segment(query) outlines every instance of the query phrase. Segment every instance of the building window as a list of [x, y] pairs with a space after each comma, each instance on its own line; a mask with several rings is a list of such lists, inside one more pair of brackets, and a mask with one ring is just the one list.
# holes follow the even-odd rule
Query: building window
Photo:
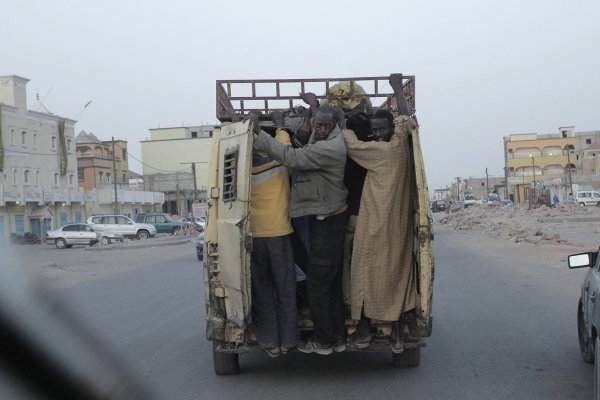
[[70, 174], [69, 177], [69, 185], [71, 185], [72, 187], [74, 179], [74, 175], [72, 174]]
[[29, 184], [30, 172], [29, 170], [25, 170], [24, 173], [24, 184]]
[[107, 183], [111, 183], [111, 175], [110, 173], [106, 173], [106, 179]]
[[78, 180], [80, 181], [84, 180], [84, 169], [82, 168], [78, 168]]
[[32, 143], [33, 147], [36, 147], [37, 137], [37, 133], [33, 133], [32, 139]]
[[191, 133], [191, 137], [193, 138], [197, 138], [198, 137], [198, 133], [196, 131], [192, 131]]
[[14, 144], [15, 140], [15, 129], [11, 129], [11, 144]]
[[124, 174], [126, 173], [122, 174], [122, 182], [125, 183], [126, 181], [126, 174]]
[[98, 175], [99, 178], [98, 179], [99, 183], [103, 183], [103, 172], [100, 171]]
[[22, 145], [26, 145], [27, 144], [27, 140], [26, 135], [27, 137], [27, 133], [26, 131], [22, 131], [21, 134], [21, 143]]
[[51, 149], [55, 150], [56, 148], [56, 140], [57, 140], [56, 136], [52, 136], [51, 139]]
[[38, 170], [40, 169], [36, 170], [35, 175], [35, 185], [37, 186], [39, 184], [39, 180], [40, 170]]
[[585, 143], [589, 145], [590, 143], [591, 145], [591, 139], [587, 139], [586, 138]]
[[12, 182], [15, 186], [17, 183], [17, 169], [13, 169], [12, 180]]
[[58, 186], [59, 184], [59, 174], [60, 173], [56, 172], [54, 174], [54, 186]]
[[71, 139], [68, 139], [67, 142], [67, 146], [66, 144], [67, 150], [67, 151], [71, 151]]

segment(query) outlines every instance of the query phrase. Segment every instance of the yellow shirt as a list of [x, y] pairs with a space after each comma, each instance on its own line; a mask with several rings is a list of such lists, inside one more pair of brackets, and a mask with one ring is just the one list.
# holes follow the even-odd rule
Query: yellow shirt
[[[292, 233], [289, 209], [290, 187], [287, 169], [264, 153], [253, 151], [251, 187], [250, 220], [251, 231], [254, 237], [273, 237], [282, 236]], [[276, 139], [285, 145], [291, 145], [289, 135], [283, 129], [277, 129]]]

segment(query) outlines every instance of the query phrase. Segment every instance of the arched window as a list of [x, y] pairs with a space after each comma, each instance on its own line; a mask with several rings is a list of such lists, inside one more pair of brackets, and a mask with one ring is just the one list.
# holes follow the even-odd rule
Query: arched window
[[57, 140], [56, 136], [52, 136], [51, 139], [51, 149], [56, 149], [56, 140]]
[[13, 184], [17, 185], [17, 169], [13, 169], [13, 174], [12, 178]]
[[73, 185], [74, 176], [75, 175], [71, 174], [69, 176], [69, 185], [73, 186], [71, 185]]
[[32, 143], [33, 147], [35, 147], [37, 143], [36, 144], [37, 140], [37, 133], [33, 133], [32, 139]]
[[38, 170], [40, 169], [36, 170], [35, 175], [35, 185], [38, 185], [39, 183], [40, 170]]
[[21, 143], [22, 145], [26, 145], [27, 143], [27, 133], [26, 131], [22, 131], [21, 134]]
[[67, 151], [71, 151], [71, 139], [68, 139], [67, 142]]
[[59, 184], [59, 174], [60, 173], [56, 172], [54, 174], [54, 186], [58, 186]]
[[24, 170], [24, 184], [29, 184], [30, 172], [29, 170]]
[[15, 129], [11, 129], [11, 144], [14, 144], [15, 140]]

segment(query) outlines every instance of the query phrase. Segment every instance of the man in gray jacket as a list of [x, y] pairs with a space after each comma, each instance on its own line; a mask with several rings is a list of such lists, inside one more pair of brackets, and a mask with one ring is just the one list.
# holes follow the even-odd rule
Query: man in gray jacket
[[346, 157], [346, 149], [344, 140], [337, 122], [338, 114], [335, 109], [329, 106], [321, 106], [316, 113], [314, 121], [314, 130], [307, 145], [300, 148], [294, 148], [280, 143], [259, 128], [257, 120], [253, 121], [257, 136], [254, 147], [259, 150], [266, 151], [270, 157], [294, 171], [291, 190], [290, 209], [291, 217], [310, 216], [310, 234], [309, 257], [307, 272], [307, 291], [311, 313], [315, 327], [314, 336], [298, 344], [298, 350], [308, 353], [330, 354], [334, 351], [345, 351], [345, 329], [342, 290], [342, 269], [344, 234], [348, 216], [346, 202], [347, 191], [343, 182]]

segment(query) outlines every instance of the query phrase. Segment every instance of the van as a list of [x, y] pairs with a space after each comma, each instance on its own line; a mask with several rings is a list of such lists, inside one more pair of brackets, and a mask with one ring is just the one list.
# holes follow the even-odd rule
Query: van
[[600, 206], [600, 192], [594, 191], [577, 191], [576, 194], [575, 200], [579, 205], [584, 206]]
[[[373, 101], [373, 106], [395, 110], [395, 102], [391, 101], [391, 94], [381, 89], [388, 83], [388, 76], [369, 78], [317, 79], [295, 79], [248, 81], [217, 81], [217, 116], [222, 123], [215, 131], [209, 169], [207, 201], [208, 208], [203, 261], [206, 311], [206, 336], [212, 343], [214, 373], [221, 375], [236, 374], [239, 370], [241, 354], [258, 350], [252, 324], [251, 262], [252, 236], [250, 228], [251, 176], [252, 149], [254, 137], [248, 122], [240, 121], [240, 116], [259, 108], [265, 115], [276, 110], [285, 111], [285, 126], [293, 131], [301, 126], [306, 110], [296, 105], [299, 93], [308, 85], [322, 84], [323, 89], [340, 80], [363, 83], [367, 81], [375, 82], [367, 93]], [[416, 289], [415, 308], [404, 313], [398, 322], [403, 336], [404, 352], [392, 353], [388, 339], [393, 323], [371, 321], [377, 332], [373, 341], [367, 349], [348, 347], [348, 351], [374, 351], [390, 353], [392, 365], [399, 367], [417, 367], [420, 362], [421, 349], [425, 346], [424, 338], [432, 334], [432, 295], [434, 268], [432, 218], [418, 131], [410, 136], [413, 195], [413, 249], [412, 256]], [[301, 336], [307, 336], [314, 330], [310, 314], [299, 313], [298, 323]], [[261, 98], [254, 89], [249, 97], [232, 96], [238, 84], [253, 88], [258, 82], [261, 87]], [[404, 88], [409, 104], [414, 108], [414, 77], [405, 77], [406, 81]], [[348, 335], [355, 330], [357, 322], [346, 313], [346, 326]], [[296, 93], [288, 96], [280, 92], [280, 84], [288, 88], [287, 93]], [[270, 121], [262, 121], [261, 126], [267, 130]], [[318, 98], [325, 99], [324, 93], [316, 93]], [[245, 108], [253, 102], [257, 108]], [[390, 246], [397, 242], [391, 237]], [[272, 94], [263, 94], [271, 88]], [[288, 89], [295, 84], [298, 89]], [[272, 104], [274, 98], [279, 105]]]

